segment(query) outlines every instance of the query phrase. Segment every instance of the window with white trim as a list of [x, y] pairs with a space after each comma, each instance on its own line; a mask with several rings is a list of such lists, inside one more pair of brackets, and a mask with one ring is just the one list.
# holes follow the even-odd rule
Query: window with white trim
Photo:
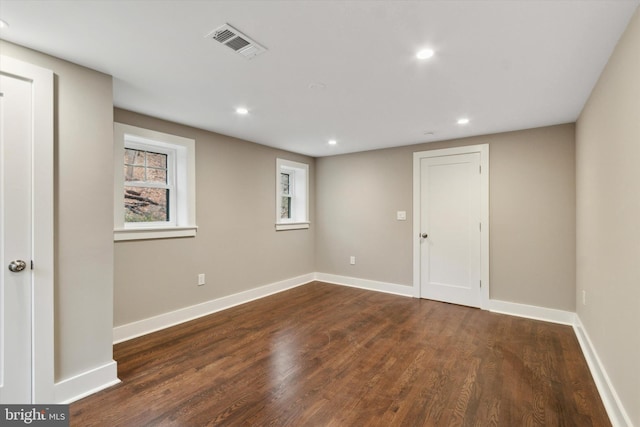
[[115, 188], [114, 193], [114, 240], [127, 240], [194, 236], [197, 228], [195, 221], [195, 140], [123, 124], [114, 123]]
[[308, 194], [309, 182], [308, 175], [309, 168], [307, 164], [292, 161], [278, 158], [276, 162], [276, 230], [285, 230], [309, 228], [309, 199]]

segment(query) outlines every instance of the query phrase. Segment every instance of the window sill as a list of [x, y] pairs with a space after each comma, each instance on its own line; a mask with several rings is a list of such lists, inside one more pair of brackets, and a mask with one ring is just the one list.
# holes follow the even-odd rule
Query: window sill
[[310, 228], [310, 223], [306, 222], [302, 223], [279, 223], [275, 224], [276, 231], [294, 230], [297, 229], [306, 229]]
[[114, 241], [142, 240], [151, 239], [179, 238], [184, 237], [195, 237], [197, 229], [197, 226], [184, 226], [186, 227], [154, 228], [117, 229], [114, 230]]

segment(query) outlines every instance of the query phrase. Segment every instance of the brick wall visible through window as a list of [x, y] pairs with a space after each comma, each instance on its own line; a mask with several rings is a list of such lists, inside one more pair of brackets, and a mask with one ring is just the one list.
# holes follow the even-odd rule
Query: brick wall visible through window
[[173, 195], [173, 182], [171, 182], [172, 174], [169, 169], [173, 168], [174, 159], [170, 154], [126, 148], [124, 152], [124, 175], [125, 185], [124, 190], [125, 222], [152, 222], [157, 221], [166, 222], [171, 220], [170, 209], [170, 201]]
[[114, 235], [116, 240], [194, 236], [197, 228], [195, 221], [195, 140], [117, 123], [114, 125], [115, 185]]

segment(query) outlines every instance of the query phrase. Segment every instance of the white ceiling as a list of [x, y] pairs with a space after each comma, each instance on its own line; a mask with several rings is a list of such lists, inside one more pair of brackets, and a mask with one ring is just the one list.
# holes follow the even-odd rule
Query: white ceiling
[[[101, 1], [46, 1], [0, 0], [0, 18], [9, 24], [0, 34], [4, 39], [113, 75], [115, 106], [315, 157], [565, 123], [576, 120], [596, 81], [640, 0], [368, 1], [141, 1], [123, 0]], [[210, 31], [227, 22], [269, 49], [266, 53], [248, 61], [227, 47], [205, 37]], [[430, 60], [418, 60], [414, 54], [422, 47], [434, 48], [435, 54]], [[241, 117], [234, 112], [237, 106], [245, 106], [251, 113]], [[463, 115], [471, 120], [465, 127], [455, 123]], [[327, 140], [335, 139], [339, 144], [329, 147]]]

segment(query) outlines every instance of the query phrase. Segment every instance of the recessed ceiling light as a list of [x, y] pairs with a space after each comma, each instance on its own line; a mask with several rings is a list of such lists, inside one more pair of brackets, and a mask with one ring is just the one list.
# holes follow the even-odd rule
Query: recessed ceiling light
[[422, 133], [426, 136], [430, 136], [428, 137], [434, 136], [434, 132], [430, 131], [426, 131]]
[[467, 118], [462, 118], [458, 119], [457, 123], [460, 125], [464, 125], [469, 123], [469, 119]]
[[336, 145], [337, 143], [337, 141], [333, 139], [332, 139], [328, 141], [328, 144], [331, 145]]
[[9, 26], [9, 24], [5, 21], [0, 19], [0, 28], [5, 28]]
[[427, 59], [433, 56], [434, 55], [434, 51], [431, 49], [424, 49], [417, 52], [416, 57], [419, 59]]
[[236, 108], [236, 113], [241, 115], [245, 115], [249, 113], [248, 109], [243, 107], [238, 107], [240, 108]]

